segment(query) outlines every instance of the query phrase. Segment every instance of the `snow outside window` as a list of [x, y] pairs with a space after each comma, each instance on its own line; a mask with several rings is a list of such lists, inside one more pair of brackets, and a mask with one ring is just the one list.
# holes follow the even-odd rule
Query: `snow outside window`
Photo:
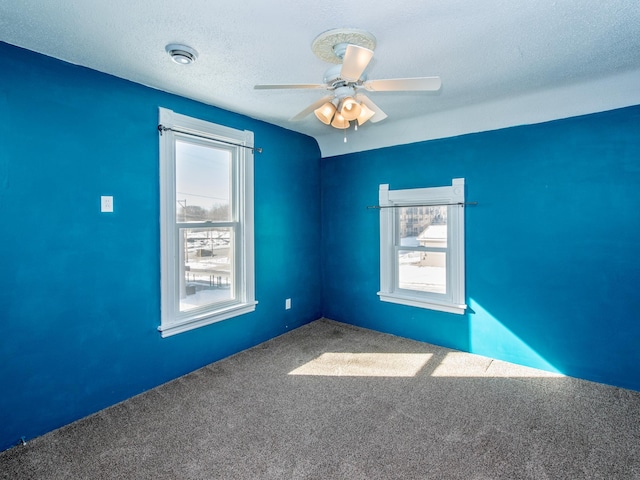
[[159, 116], [160, 124], [175, 131], [164, 130], [160, 137], [161, 249], [161, 323], [159, 330], [163, 337], [175, 334], [255, 310], [254, 285], [253, 208], [253, 154], [251, 150], [230, 143], [253, 146], [253, 132], [237, 130], [178, 114], [160, 107]]
[[380, 290], [378, 294], [381, 300], [396, 303], [460, 314], [465, 313], [464, 220], [464, 179], [454, 179], [451, 186], [400, 190], [389, 190], [389, 185], [380, 185], [379, 194], [380, 216]]

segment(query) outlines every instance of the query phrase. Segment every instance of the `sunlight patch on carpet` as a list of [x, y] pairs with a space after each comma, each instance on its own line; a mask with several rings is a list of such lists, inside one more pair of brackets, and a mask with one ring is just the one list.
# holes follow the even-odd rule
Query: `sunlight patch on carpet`
[[395, 377], [414, 377], [424, 366], [432, 356], [432, 354], [402, 353], [362, 353], [326, 352], [307, 363], [291, 371], [289, 375], [341, 376]]
[[487, 357], [460, 352], [449, 352], [432, 373], [432, 377], [472, 377], [495, 378], [528, 377], [534, 378], [563, 377], [564, 375], [554, 372], [518, 365], [511, 363], [492, 359]]

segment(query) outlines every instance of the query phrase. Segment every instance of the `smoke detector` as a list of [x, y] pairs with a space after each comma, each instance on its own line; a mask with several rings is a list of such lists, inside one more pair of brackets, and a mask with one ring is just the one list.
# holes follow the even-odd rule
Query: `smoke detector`
[[170, 44], [165, 47], [166, 51], [174, 62], [183, 65], [187, 65], [192, 63], [196, 60], [198, 55], [197, 51], [192, 48], [185, 45], [177, 44]]

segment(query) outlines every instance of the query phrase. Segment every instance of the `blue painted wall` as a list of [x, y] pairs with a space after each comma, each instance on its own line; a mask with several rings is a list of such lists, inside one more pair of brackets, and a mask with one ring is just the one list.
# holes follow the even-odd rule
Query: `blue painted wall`
[[[637, 320], [640, 300], [634, 289], [640, 274], [640, 261], [634, 253], [640, 240], [640, 106], [548, 123], [322, 159], [315, 140], [280, 128], [0, 43], [0, 53], [10, 67], [0, 70], [0, 242], [0, 387], [0, 450], [50, 430], [315, 319], [319, 316], [602, 382], [640, 390], [640, 324]], [[252, 130], [264, 153], [256, 156], [256, 291], [259, 305], [253, 313], [164, 339], [155, 331], [159, 321], [159, 227], [157, 106], [236, 128]], [[467, 290], [470, 312], [462, 317], [378, 301], [378, 213], [365, 207], [377, 203], [378, 184], [389, 183], [393, 189], [446, 185], [455, 177], [466, 177], [468, 199], [480, 202], [466, 211]], [[99, 195], [114, 195], [115, 214], [99, 213]], [[284, 311], [284, 299], [290, 297], [294, 308]]]
[[[0, 43], [0, 55], [9, 67], [0, 69], [0, 266], [0, 387], [0, 451], [17, 443], [21, 436], [29, 439], [216, 360], [252, 346], [321, 316], [320, 243], [320, 151], [314, 139], [251, 119]], [[160, 322], [158, 143], [157, 127], [158, 106], [231, 127], [255, 131], [255, 143], [265, 151], [255, 156], [256, 312], [162, 340], [156, 329]], [[114, 195], [115, 214], [100, 214], [100, 195]], [[284, 301], [292, 297], [293, 309], [284, 311]]]
[[[324, 315], [328, 318], [540, 368], [559, 371], [569, 375], [640, 390], [640, 296], [636, 290], [640, 277], [640, 207], [640, 106], [593, 115], [323, 159], [322, 180], [324, 291]], [[376, 294], [379, 288], [379, 215], [365, 206], [377, 204], [378, 184], [388, 183], [394, 189], [448, 185], [457, 176], [466, 178], [467, 199], [480, 204], [466, 209], [466, 292], [471, 310], [462, 316], [380, 302]]]

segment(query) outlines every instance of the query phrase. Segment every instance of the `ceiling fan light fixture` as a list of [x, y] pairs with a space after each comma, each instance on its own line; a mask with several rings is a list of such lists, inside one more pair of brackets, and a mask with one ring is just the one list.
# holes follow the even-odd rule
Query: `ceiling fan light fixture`
[[338, 129], [345, 129], [349, 128], [350, 124], [340, 113], [341, 112], [336, 112], [332, 122], [331, 121], [331, 126]]
[[367, 107], [366, 105], [362, 104], [359, 106], [361, 107], [361, 111], [358, 117], [357, 118], [357, 122], [360, 126], [367, 122], [369, 119], [375, 115], [375, 112]]
[[359, 103], [352, 97], [347, 97], [342, 101], [342, 105], [340, 110], [340, 114], [348, 121], [352, 121], [357, 119], [361, 113], [361, 107]]
[[183, 65], [187, 65], [192, 63], [196, 61], [198, 54], [196, 50], [192, 48], [185, 45], [177, 44], [170, 44], [165, 47], [166, 51], [174, 62]]
[[323, 123], [327, 125], [330, 125], [336, 111], [336, 106], [331, 102], [326, 102], [321, 106], [314, 111], [317, 118]]
[[281, 89], [324, 89], [330, 93], [317, 100], [289, 120], [299, 121], [307, 117], [312, 111], [321, 123], [346, 131], [351, 126], [349, 122], [356, 122], [354, 126], [355, 130], [367, 122], [377, 123], [387, 118], [387, 114], [365, 95], [360, 93], [361, 88], [371, 92], [421, 92], [435, 92], [441, 90], [441, 81], [439, 76], [423, 77], [378, 79], [368, 79], [368, 70], [376, 45], [375, 37], [366, 31], [346, 28], [328, 30], [318, 35], [312, 44], [312, 50], [317, 57], [334, 65], [325, 71], [322, 84], [280, 84], [254, 85], [256, 90]]

